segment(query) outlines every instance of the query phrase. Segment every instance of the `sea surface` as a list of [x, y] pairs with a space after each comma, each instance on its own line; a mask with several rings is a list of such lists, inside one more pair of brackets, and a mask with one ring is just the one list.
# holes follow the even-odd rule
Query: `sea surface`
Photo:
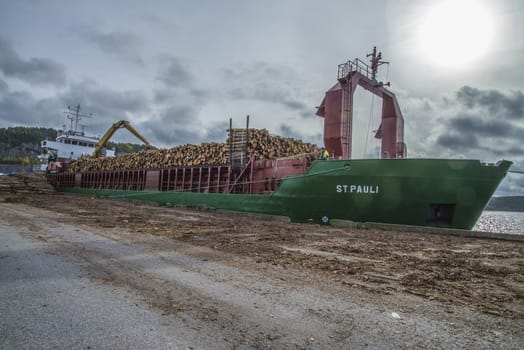
[[524, 234], [524, 212], [491, 211], [484, 211], [482, 214], [473, 230], [478, 231], [495, 232], [517, 234]]

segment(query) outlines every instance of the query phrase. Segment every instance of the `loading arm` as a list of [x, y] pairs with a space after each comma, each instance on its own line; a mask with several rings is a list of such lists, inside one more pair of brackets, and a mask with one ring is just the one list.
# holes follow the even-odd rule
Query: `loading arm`
[[92, 155], [94, 159], [100, 156], [102, 150], [113, 135], [117, 130], [121, 128], [127, 128], [130, 132], [144, 143], [146, 147], [151, 147], [150, 143], [135, 129], [131, 126], [129, 122], [124, 120], [120, 120], [112, 125], [108, 130], [102, 137], [98, 143]]

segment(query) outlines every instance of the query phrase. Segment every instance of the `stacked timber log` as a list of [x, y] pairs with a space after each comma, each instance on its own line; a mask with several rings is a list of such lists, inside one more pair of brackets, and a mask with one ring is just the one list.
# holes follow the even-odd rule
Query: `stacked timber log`
[[129, 170], [134, 169], [149, 169], [164, 168], [184, 166], [193, 166], [209, 164], [227, 164], [225, 148], [225, 144], [219, 143], [204, 143], [200, 145], [194, 145], [188, 144], [168, 149], [150, 150], [145, 150], [135, 153], [120, 155], [115, 157], [97, 158], [92, 158], [88, 156], [84, 156], [78, 160], [70, 163], [68, 167], [70, 172], [87, 171]]
[[0, 176], [0, 193], [8, 193], [12, 194], [19, 193], [29, 193], [46, 194], [55, 192], [54, 187], [47, 183], [44, 175], [41, 173], [24, 173], [22, 174], [17, 174], [14, 176]]
[[247, 151], [248, 155], [254, 155], [256, 159], [270, 159], [287, 158], [298, 155], [311, 154], [315, 159], [320, 151], [317, 145], [289, 138], [271, 135], [267, 129], [250, 129], [248, 136], [248, 144]]
[[[222, 143], [203, 143], [199, 145], [187, 144], [168, 149], [152, 150], [146, 150], [135, 153], [103, 158], [93, 158], [86, 156], [69, 164], [68, 168], [70, 172], [102, 171], [144, 169], [154, 169], [174, 167], [183, 167], [207, 165], [229, 165], [229, 150], [230, 144], [229, 139]], [[250, 129], [246, 138], [247, 144], [239, 145], [245, 149], [248, 157], [252, 156], [256, 159], [276, 159], [306, 154], [310, 154], [315, 159], [319, 152], [318, 146], [298, 140], [271, 135], [267, 129]], [[238, 142], [234, 145], [239, 146]]]

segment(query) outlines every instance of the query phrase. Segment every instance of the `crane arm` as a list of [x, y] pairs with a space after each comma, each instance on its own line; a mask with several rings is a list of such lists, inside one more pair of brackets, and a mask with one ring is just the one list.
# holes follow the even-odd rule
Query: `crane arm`
[[133, 128], [129, 122], [125, 121], [124, 122], [124, 127], [128, 129], [132, 134], [143, 142], [147, 147], [151, 147], [150, 143], [134, 128]]
[[124, 120], [120, 120], [112, 125], [108, 130], [102, 137], [98, 143], [94, 151], [92, 157], [96, 158], [100, 156], [102, 150], [113, 135], [117, 130], [121, 128], [125, 128], [129, 130], [132, 134], [142, 141], [147, 147], [151, 146], [149, 142], [135, 129], [131, 126], [129, 122]]

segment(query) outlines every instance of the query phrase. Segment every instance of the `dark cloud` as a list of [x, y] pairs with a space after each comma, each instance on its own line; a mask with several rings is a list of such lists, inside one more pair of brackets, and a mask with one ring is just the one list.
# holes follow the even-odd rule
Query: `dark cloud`
[[460, 134], [453, 132], [454, 133], [444, 135], [440, 135], [437, 140], [437, 145], [457, 151], [460, 151], [466, 149], [474, 148], [479, 146], [477, 136], [473, 134]]
[[490, 154], [498, 156], [498, 157], [508, 155], [524, 156], [524, 149], [521, 142], [524, 138], [524, 129], [518, 126], [505, 121], [491, 120], [486, 121], [477, 116], [468, 118], [460, 117], [450, 119], [446, 122], [446, 126], [437, 139], [437, 145], [458, 153], [463, 152], [469, 153], [482, 151], [485, 154]]
[[224, 142], [227, 138], [227, 134], [229, 127], [229, 122], [225, 121], [221, 122], [217, 122], [217, 123], [206, 124], [205, 127], [207, 136], [205, 141], [208, 142]]
[[162, 88], [158, 88], [154, 90], [154, 96], [153, 98], [155, 103], [159, 104], [163, 104], [168, 103], [171, 101], [176, 101], [176, 93], [175, 91], [171, 89]]
[[158, 73], [157, 79], [166, 85], [170, 87], [183, 87], [188, 85], [192, 83], [194, 79], [188, 67], [183, 64], [181, 59], [177, 57], [167, 55], [161, 58], [162, 67], [159, 74]]
[[[162, 80], [162, 85], [154, 91], [154, 99], [157, 104], [158, 110], [156, 117], [144, 122], [143, 127], [149, 129], [159, 143], [169, 147], [180, 144], [201, 142], [203, 134], [205, 130], [198, 119], [198, 112], [201, 105], [195, 96], [189, 82], [187, 84], [179, 85], [173, 81], [166, 81]], [[177, 71], [181, 67], [176, 64], [173, 66], [171, 59], [166, 70]], [[181, 74], [187, 78], [190, 75]], [[175, 85], [170, 86], [171, 82]], [[172, 68], [177, 65], [177, 68]]]
[[226, 89], [226, 94], [231, 98], [240, 100], [247, 99], [255, 100], [282, 105], [289, 110], [297, 112], [303, 118], [311, 118], [315, 116], [314, 107], [296, 97], [306, 95], [299, 92], [300, 86], [298, 75], [292, 68], [277, 66], [264, 62], [258, 62], [252, 65], [233, 68], [228, 68], [223, 70], [224, 80], [227, 81], [230, 87]]
[[281, 102], [290, 109], [295, 110], [303, 111], [309, 108], [309, 106], [304, 103], [305, 102], [294, 100], [285, 100]]
[[159, 143], [170, 146], [189, 143], [194, 144], [198, 144], [204, 142], [224, 142], [227, 137], [227, 129], [229, 125], [228, 121], [214, 122], [203, 122], [197, 118], [197, 107], [184, 105], [167, 107], [156, 119], [145, 121], [142, 125], [150, 130]]
[[[31, 94], [23, 92], [9, 92], [0, 79], [0, 88], [5, 88], [5, 92], [0, 95], [0, 127], [4, 127], [16, 125], [25, 126], [39, 126], [57, 128], [64, 124], [69, 128], [69, 122], [66, 118], [67, 106], [73, 106], [80, 104], [82, 114], [92, 114], [92, 118], [84, 117], [78, 125], [86, 125], [85, 132], [89, 135], [103, 135], [113, 123], [119, 120], [127, 120], [148, 140], [154, 145], [161, 147], [187, 143], [199, 143], [205, 141], [224, 141], [226, 137], [226, 123], [216, 124], [204, 124], [197, 118], [199, 105], [190, 100], [162, 105], [156, 105], [156, 111], [151, 110], [151, 102], [143, 91], [117, 91], [105, 88], [92, 81], [85, 81], [72, 84], [68, 89], [51, 99], [35, 99]], [[113, 138], [114, 141], [140, 143], [134, 136], [124, 130], [116, 133]]]
[[[83, 112], [93, 114], [92, 118], [86, 118], [80, 122], [87, 125], [86, 133], [97, 135], [102, 135], [115, 122], [119, 120], [127, 120], [149, 141], [154, 145], [160, 147], [186, 143], [201, 143], [204, 139], [206, 129], [197, 118], [197, 105], [189, 103], [175, 103], [158, 106], [156, 112], [151, 109], [150, 101], [145, 93], [141, 91], [116, 91], [104, 88], [92, 81], [85, 81], [73, 85], [67, 92], [60, 96], [61, 106], [54, 112], [62, 115], [60, 121], [67, 121], [62, 113], [68, 105], [80, 104]], [[114, 135], [114, 141], [140, 143], [135, 137], [126, 131], [119, 132]]]
[[212, 95], [211, 94], [208, 90], [194, 88], [193, 90], [193, 88], [189, 90], [189, 94], [194, 97], [201, 100], [204, 99], [208, 98]]
[[481, 119], [481, 116], [475, 115], [463, 115], [465, 116], [460, 116], [450, 119], [448, 124], [451, 130], [455, 131], [462, 134], [472, 134], [481, 136], [496, 137], [508, 137], [515, 136], [522, 132], [522, 129], [505, 120], [499, 120], [489, 119], [487, 120]]
[[323, 139], [322, 141], [323, 135], [320, 129], [319, 132], [312, 136], [308, 134], [303, 133], [288, 124], [282, 123], [279, 127], [279, 135], [286, 137], [289, 137], [307, 142], [314, 143], [319, 145], [323, 144]]
[[490, 113], [502, 117], [510, 119], [524, 119], [524, 94], [520, 91], [503, 92], [496, 90], [482, 90], [468, 86], [464, 86], [456, 93], [457, 101], [467, 107], [471, 108], [478, 107], [486, 109]]
[[494, 156], [510, 155], [515, 156], [524, 156], [524, 150], [521, 145], [524, 138], [524, 128], [518, 124], [513, 113], [518, 112], [518, 100], [522, 93], [518, 92], [505, 93], [495, 90], [484, 91], [479, 89], [468, 87], [463, 87], [456, 94], [456, 101], [449, 98], [445, 100], [446, 104], [441, 106], [448, 115], [444, 120], [444, 124], [436, 141], [437, 145], [453, 151], [470, 153], [480, 149], [486, 154], [490, 153]]
[[524, 145], [523, 147], [521, 143], [520, 147], [511, 147], [509, 148], [505, 151], [507, 155], [514, 156], [518, 156], [522, 158], [524, 158]]
[[22, 125], [26, 125], [34, 119], [34, 115], [31, 111], [31, 106], [35, 104], [35, 102], [30, 94], [22, 92], [12, 93], [4, 92], [0, 100], [0, 119], [5, 126], [11, 126], [8, 124]]
[[292, 128], [290, 125], [285, 124], [281, 124], [279, 128], [279, 133], [281, 136], [293, 138], [298, 139], [303, 139], [305, 135], [304, 135], [297, 130]]
[[0, 79], [0, 93], [7, 93], [8, 89], [8, 87], [7, 83], [3, 80]]
[[203, 130], [200, 125], [198, 119], [198, 108], [202, 103], [198, 99], [199, 91], [193, 87], [193, 76], [188, 67], [184, 64], [180, 58], [169, 55], [162, 55], [159, 59], [159, 67], [156, 79], [160, 84], [155, 88], [153, 97], [158, 108], [158, 112], [155, 118], [144, 123], [144, 127], [146, 127], [153, 132], [159, 143], [170, 146], [187, 143], [194, 143], [198, 140], [201, 140]]
[[[522, 91], [485, 90], [466, 86], [443, 98], [432, 100], [428, 106], [420, 99], [407, 99], [407, 112], [405, 116], [409, 155], [415, 154], [420, 157], [459, 158], [479, 159], [483, 161], [494, 162], [505, 159], [515, 162], [511, 169], [522, 169], [524, 165], [524, 143], [523, 104], [523, 95]], [[524, 186], [524, 176], [510, 173], [506, 177], [497, 191], [497, 195], [509, 195], [522, 194]], [[415, 116], [425, 116], [419, 119]]]
[[[259, 62], [254, 63], [250, 65], [244, 65], [238, 66], [234, 68], [227, 68], [223, 69], [224, 76], [229, 80], [246, 80], [249, 78], [257, 78], [264, 77], [269, 80], [276, 81], [290, 75], [295, 73], [291, 69], [277, 66], [271, 64], [266, 62]], [[252, 79], [248, 81], [253, 82], [257, 80]]]
[[[412, 149], [421, 156], [448, 156], [497, 160], [496, 159], [510, 157], [520, 159], [524, 159], [524, 125], [520, 122], [524, 119], [521, 114], [524, 103], [523, 98], [524, 94], [520, 91], [486, 90], [465, 86], [457, 91], [442, 98], [433, 100], [429, 104], [419, 99], [409, 99], [405, 105], [408, 107], [405, 120], [407, 131], [408, 148]], [[416, 116], [425, 116], [417, 119]]]
[[162, 120], [168, 124], [172, 125], [177, 128], [182, 128], [189, 124], [196, 119], [197, 112], [192, 106], [188, 105], [172, 105], [165, 110], [162, 114]]
[[114, 55], [132, 63], [143, 66], [144, 62], [139, 53], [141, 41], [138, 37], [130, 33], [114, 31], [110, 32], [103, 32], [95, 28], [85, 26], [79, 27], [78, 32], [82, 36], [95, 45], [103, 52]]
[[57, 127], [57, 115], [60, 107], [58, 101], [54, 99], [48, 99], [36, 100], [31, 94], [24, 92], [10, 92], [6, 89], [0, 96], [0, 127], [19, 126]]
[[156, 79], [160, 84], [154, 89], [154, 102], [167, 106], [172, 105], [179, 105], [184, 104], [189, 106], [194, 104], [203, 105], [205, 100], [209, 98], [210, 94], [209, 90], [195, 87], [195, 79], [188, 65], [183, 62], [183, 60], [177, 57], [168, 55], [162, 55], [159, 60], [160, 67], [157, 74]]
[[[405, 111], [406, 134], [408, 150], [408, 156], [415, 157], [457, 158], [478, 159], [482, 161], [495, 162], [502, 159], [506, 159], [514, 162], [512, 169], [517, 169], [524, 164], [524, 127], [521, 111], [522, 91], [484, 90], [471, 87], [462, 87], [461, 89], [442, 98], [434, 99], [427, 104], [424, 99], [408, 98], [403, 106], [407, 107]], [[509, 195], [522, 194], [524, 186], [524, 176], [510, 173], [506, 177], [497, 191], [497, 195]]]
[[148, 130], [148, 133], [154, 135], [154, 139], [156, 140], [157, 144], [161, 144], [165, 147], [172, 147], [176, 145], [185, 144], [194, 144], [198, 143], [201, 138], [198, 131], [187, 128], [179, 127], [175, 124], [171, 124], [165, 125], [162, 128], [158, 122], [159, 121], [148, 121], [142, 124], [142, 130]]
[[224, 142], [227, 137], [228, 122], [208, 123], [203, 124], [200, 120], [194, 118], [191, 123], [185, 122], [178, 122], [173, 120], [168, 111], [158, 118], [145, 121], [139, 125], [142, 130], [147, 130], [148, 134], [154, 135], [154, 140], [160, 145], [164, 147], [171, 147], [182, 144], [199, 144], [203, 142]]
[[[67, 110], [66, 106], [73, 106], [80, 103], [82, 111], [87, 114], [92, 113], [92, 118], [86, 118], [80, 123], [88, 126], [89, 133], [102, 134], [115, 122], [119, 120], [128, 120], [137, 128], [137, 121], [147, 118], [150, 113], [149, 101], [145, 93], [138, 91], [116, 91], [102, 87], [93, 81], [85, 81], [73, 84], [69, 89], [58, 97], [59, 100], [62, 104], [57, 112], [59, 113]], [[148, 139], [152, 135], [143, 135]]]
[[149, 102], [146, 96], [138, 91], [126, 91], [120, 92], [103, 88], [93, 82], [82, 82], [71, 85], [68, 89], [52, 98], [38, 99], [26, 92], [7, 92], [0, 94], [0, 127], [16, 126], [34, 126], [56, 128], [65, 124], [69, 127], [69, 122], [66, 118], [67, 106], [73, 106], [80, 104], [82, 114], [92, 114], [91, 118], [84, 117], [78, 125], [86, 125], [86, 134], [101, 135], [115, 122], [122, 119], [131, 121], [135, 127], [138, 121], [146, 118], [150, 114], [149, 107]]
[[445, 148], [456, 154], [481, 154], [499, 157], [511, 156], [524, 157], [524, 149], [521, 142], [524, 138], [524, 129], [509, 122], [501, 121], [494, 121], [490, 120], [486, 121], [479, 119], [480, 117], [473, 118], [456, 117], [447, 121], [445, 128], [438, 137], [436, 141], [437, 146]]
[[22, 59], [13, 48], [10, 42], [1, 36], [0, 37], [0, 71], [7, 77], [12, 77], [17, 78], [32, 84], [43, 85], [49, 84], [59, 86], [65, 84], [66, 80], [65, 67], [62, 65], [51, 60], [40, 58], [32, 58], [28, 60]]

